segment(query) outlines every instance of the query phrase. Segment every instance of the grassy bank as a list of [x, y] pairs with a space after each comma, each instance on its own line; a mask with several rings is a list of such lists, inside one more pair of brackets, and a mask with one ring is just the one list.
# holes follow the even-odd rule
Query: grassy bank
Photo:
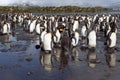
[[92, 12], [103, 11], [110, 10], [108, 8], [96, 7], [82, 7], [72, 6], [68, 6], [54, 7], [21, 7], [7, 6], [0, 6], [0, 12]]

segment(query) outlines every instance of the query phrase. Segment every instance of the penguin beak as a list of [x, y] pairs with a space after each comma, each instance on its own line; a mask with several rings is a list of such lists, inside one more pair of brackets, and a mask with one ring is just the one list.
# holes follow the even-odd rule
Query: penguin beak
[[63, 32], [63, 29], [59, 29], [60, 32]]
[[60, 31], [63, 31], [63, 29], [60, 29]]

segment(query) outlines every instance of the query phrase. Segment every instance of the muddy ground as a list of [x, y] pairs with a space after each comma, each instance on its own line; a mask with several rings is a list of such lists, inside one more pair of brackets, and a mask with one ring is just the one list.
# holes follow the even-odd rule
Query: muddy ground
[[[113, 53], [109, 54], [105, 49], [104, 43], [104, 39], [102, 35], [102, 33], [98, 33], [97, 42], [97, 46], [96, 51], [94, 51], [92, 52], [87, 49], [82, 50], [80, 46], [79, 45], [76, 49], [75, 47], [75, 51], [79, 53], [77, 56], [77, 58], [72, 57], [72, 53], [70, 54], [66, 52], [65, 53], [61, 58], [57, 57], [56, 56], [52, 54], [52, 61], [51, 66], [47, 66], [50, 68], [46, 68], [46, 67], [42, 65], [41, 60], [41, 56], [45, 54], [39, 49], [35, 49], [35, 45], [39, 42], [39, 38], [38, 35], [34, 34], [30, 34], [25, 32], [22, 28], [17, 28], [16, 33], [15, 35], [10, 34], [8, 35], [1, 35], [0, 38], [0, 80], [119, 80], [120, 78], [120, 36], [120, 29], [118, 29], [117, 38], [117, 48]], [[95, 57], [96, 62], [92, 61], [89, 60], [91, 56]], [[112, 59], [112, 63], [108, 62]], [[58, 50], [59, 52], [59, 49], [56, 49], [56, 51]], [[112, 67], [110, 65], [111, 63]], [[97, 57], [94, 56], [96, 55]]]

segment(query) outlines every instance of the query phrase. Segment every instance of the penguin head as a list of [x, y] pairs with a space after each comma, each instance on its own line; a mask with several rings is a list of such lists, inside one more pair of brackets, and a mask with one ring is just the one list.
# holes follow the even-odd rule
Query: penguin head
[[7, 23], [5, 19], [4, 24], [6, 24]]
[[63, 31], [64, 31], [65, 27], [64, 25], [59, 25], [57, 28], [61, 34]]

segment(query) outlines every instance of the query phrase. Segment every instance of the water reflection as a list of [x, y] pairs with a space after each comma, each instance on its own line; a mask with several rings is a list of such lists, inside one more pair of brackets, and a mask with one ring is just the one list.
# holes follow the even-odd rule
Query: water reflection
[[63, 72], [65, 68], [68, 64], [69, 56], [68, 52], [64, 50], [62, 50], [60, 56], [60, 61], [59, 70]]
[[116, 57], [115, 50], [110, 51], [112, 50], [107, 50], [106, 55], [105, 53], [106, 61], [107, 63], [110, 68], [112, 68], [116, 66]]
[[55, 54], [55, 59], [57, 62], [59, 70], [63, 72], [68, 63], [69, 55], [69, 53], [65, 50], [60, 49], [62, 48], [55, 48], [55, 52], [54, 56]]
[[72, 53], [71, 57], [72, 61], [76, 61], [75, 62], [79, 61], [79, 48], [78, 47], [74, 47], [72, 50]]
[[67, 51], [63, 50], [60, 49], [62, 48], [55, 48], [54, 50], [54, 54], [42, 52], [41, 50], [40, 55], [40, 62], [42, 66], [43, 66], [46, 71], [50, 72], [54, 69], [52, 68], [56, 68], [60, 71], [63, 72], [66, 67], [67, 67], [69, 59], [69, 53]]
[[97, 60], [97, 57], [95, 49], [89, 49], [88, 51], [87, 58], [89, 67], [94, 68], [95, 68]]
[[50, 72], [54, 69], [53, 68], [52, 55], [53, 54], [41, 52], [40, 55], [40, 62], [42, 66], [43, 66], [46, 71]]
[[62, 50], [59, 48], [55, 48], [54, 51], [55, 60], [59, 63], [60, 61]]
[[17, 37], [15, 32], [11, 32], [13, 33], [10, 35], [9, 34], [10, 40], [11, 41], [13, 42], [18, 40], [15, 38]]
[[87, 43], [86, 37], [82, 37], [81, 40], [81, 47], [84, 47], [82, 48], [86, 47]]
[[2, 44], [6, 44], [5, 45], [10, 43], [11, 42], [15, 42], [16, 41], [16, 37], [15, 34], [16, 33], [12, 34], [1, 35], [0, 41]]
[[68, 63], [69, 55], [69, 53], [65, 50], [60, 49], [62, 48], [55, 48], [55, 55], [54, 53], [55, 57], [55, 61], [58, 62], [56, 64], [58, 65], [58, 69], [62, 72], [63, 72]]
[[5, 43], [9, 43], [9, 35], [8, 34], [6, 35], [0, 36], [2, 37], [1, 40], [2, 38], [1, 42], [4, 44]]
[[12, 47], [13, 47], [16, 41], [16, 36], [14, 36], [11, 34], [5, 34], [7, 35], [2, 35], [0, 39], [0, 41], [2, 48], [1, 46], [0, 50], [5, 51], [6, 51]]

